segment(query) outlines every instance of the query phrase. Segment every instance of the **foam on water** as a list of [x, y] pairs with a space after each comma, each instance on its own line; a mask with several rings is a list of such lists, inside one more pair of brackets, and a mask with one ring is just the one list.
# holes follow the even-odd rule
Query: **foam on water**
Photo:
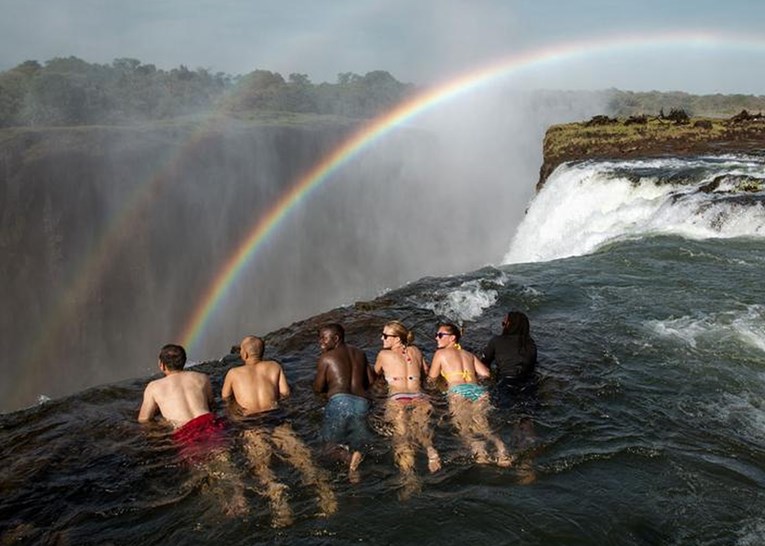
[[748, 392], [736, 394], [730, 393], [725, 393], [721, 403], [712, 408], [713, 412], [729, 426], [752, 441], [759, 443], [765, 442], [765, 409], [763, 405], [761, 393], [763, 381], [753, 387], [760, 387], [757, 392]]
[[765, 236], [765, 163], [755, 158], [729, 158], [722, 161], [718, 158], [676, 159], [658, 159], [649, 161], [589, 162], [561, 165], [549, 178], [530, 206], [511, 243], [503, 263], [536, 262], [587, 254], [615, 241], [662, 234], [697, 239]]
[[485, 309], [494, 305], [499, 297], [496, 290], [483, 288], [478, 280], [464, 282], [459, 288], [452, 288], [436, 291], [432, 295], [432, 300], [421, 302], [421, 306], [427, 309], [431, 309], [436, 315], [456, 321], [460, 323], [474, 320], [483, 314]]
[[744, 527], [739, 538], [736, 542], [736, 546], [760, 546], [765, 543], [765, 517], [763, 517], [752, 521]]
[[737, 336], [746, 344], [756, 348], [765, 353], [765, 306], [761, 305], [752, 305], [747, 308], [746, 312], [742, 313], [735, 317], [731, 324]]
[[714, 325], [708, 317], [698, 318], [684, 316], [676, 319], [648, 321], [645, 326], [652, 332], [659, 337], [664, 338], [673, 338], [678, 340], [685, 345], [695, 348], [697, 343], [697, 339], [709, 333], [714, 330]]
[[673, 338], [694, 349], [700, 340], [707, 339], [723, 340], [732, 338], [742, 341], [747, 345], [765, 353], [765, 306], [757, 304], [752, 304], [740, 310], [728, 311], [695, 317], [686, 316], [664, 320], [652, 320], [645, 323], [646, 328], [655, 335], [662, 338]]

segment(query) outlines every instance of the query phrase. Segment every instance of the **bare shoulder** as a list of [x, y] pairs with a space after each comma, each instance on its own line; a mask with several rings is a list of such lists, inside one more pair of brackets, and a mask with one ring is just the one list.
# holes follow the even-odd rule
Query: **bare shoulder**
[[408, 347], [408, 348], [412, 355], [416, 356], [417, 357], [422, 357], [422, 351], [416, 346], [412, 345]]
[[283, 372], [283, 368], [281, 364], [277, 361], [273, 360], [269, 360], [267, 361], [263, 361], [258, 364], [264, 368], [268, 373], [272, 373]]
[[209, 376], [205, 373], [196, 371], [189, 370], [184, 372], [184, 373], [189, 374], [188, 376], [199, 382], [204, 382], [209, 380]]
[[376, 361], [384, 365], [385, 364], [392, 361], [390, 360], [395, 358], [392, 351], [388, 350], [382, 350], [378, 353]]
[[363, 351], [357, 347], [349, 345], [346, 345], [347, 350], [352, 354], [357, 355], [365, 355], [364, 351]]
[[227, 372], [226, 375], [228, 377], [234, 378], [241, 374], [245, 370], [245, 366], [241, 365], [243, 366], [238, 366], [230, 368]]
[[156, 379], [149, 382], [146, 386], [144, 392], [146, 396], [150, 395], [160, 386], [159, 382], [163, 379], [161, 377], [160, 379]]
[[335, 349], [332, 349], [321, 353], [318, 359], [317, 363], [327, 365], [335, 361], [336, 359], [336, 354]]
[[351, 357], [351, 361], [360, 364], [368, 364], [368, 359], [366, 353], [362, 350], [356, 347], [349, 347], [349, 356]]

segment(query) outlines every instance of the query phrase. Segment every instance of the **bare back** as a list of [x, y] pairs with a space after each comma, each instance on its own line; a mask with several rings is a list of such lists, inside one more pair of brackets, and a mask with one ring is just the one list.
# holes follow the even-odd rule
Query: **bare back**
[[437, 350], [434, 356], [428, 376], [432, 380], [437, 379], [440, 374], [447, 382], [449, 386], [466, 383], [476, 383], [478, 377], [489, 377], [490, 371], [476, 356], [469, 352], [455, 347], [448, 347]]
[[274, 361], [260, 361], [258, 362], [249, 362], [244, 365], [231, 369], [226, 375], [222, 391], [222, 398], [226, 400], [233, 397], [244, 413], [246, 415], [267, 411], [277, 407], [279, 399], [289, 395], [289, 388], [286, 377], [280, 364]]
[[139, 421], [144, 422], [149, 421], [158, 410], [167, 421], [177, 428], [182, 426], [191, 420], [199, 416], [210, 412], [210, 406], [212, 402], [212, 390], [208, 376], [200, 372], [188, 371], [178, 371], [151, 382], [145, 390], [143, 403], [139, 415]]
[[342, 393], [365, 397], [374, 377], [364, 352], [356, 348], [343, 343], [321, 354], [317, 364], [317, 372], [314, 384], [314, 391], [319, 392], [326, 390], [329, 397]]
[[424, 359], [420, 350], [413, 346], [406, 346], [404, 354], [390, 349], [381, 350], [378, 354], [375, 366], [375, 373], [383, 373], [388, 385], [389, 395], [404, 393], [416, 393], [421, 392], [421, 383], [422, 373], [425, 368]]

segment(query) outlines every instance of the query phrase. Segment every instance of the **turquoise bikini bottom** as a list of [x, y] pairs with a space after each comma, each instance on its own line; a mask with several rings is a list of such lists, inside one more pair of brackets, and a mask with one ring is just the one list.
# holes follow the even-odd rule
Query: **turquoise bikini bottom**
[[484, 387], [475, 383], [463, 383], [449, 387], [448, 393], [452, 394], [456, 394], [464, 398], [474, 402], [483, 396], [487, 393], [487, 389]]

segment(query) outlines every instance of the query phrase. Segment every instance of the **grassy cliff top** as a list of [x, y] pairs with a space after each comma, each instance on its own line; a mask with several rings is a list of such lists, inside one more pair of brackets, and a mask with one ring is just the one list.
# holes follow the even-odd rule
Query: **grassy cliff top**
[[592, 159], [615, 159], [666, 156], [684, 156], [713, 153], [765, 151], [765, 116], [742, 112], [728, 119], [710, 118], [690, 118], [673, 120], [661, 117], [633, 116], [626, 118], [609, 118], [605, 116], [596, 116], [588, 121], [551, 126], [545, 135], [543, 147], [544, 158], [537, 187], [538, 191], [556, 167], [565, 162]]

